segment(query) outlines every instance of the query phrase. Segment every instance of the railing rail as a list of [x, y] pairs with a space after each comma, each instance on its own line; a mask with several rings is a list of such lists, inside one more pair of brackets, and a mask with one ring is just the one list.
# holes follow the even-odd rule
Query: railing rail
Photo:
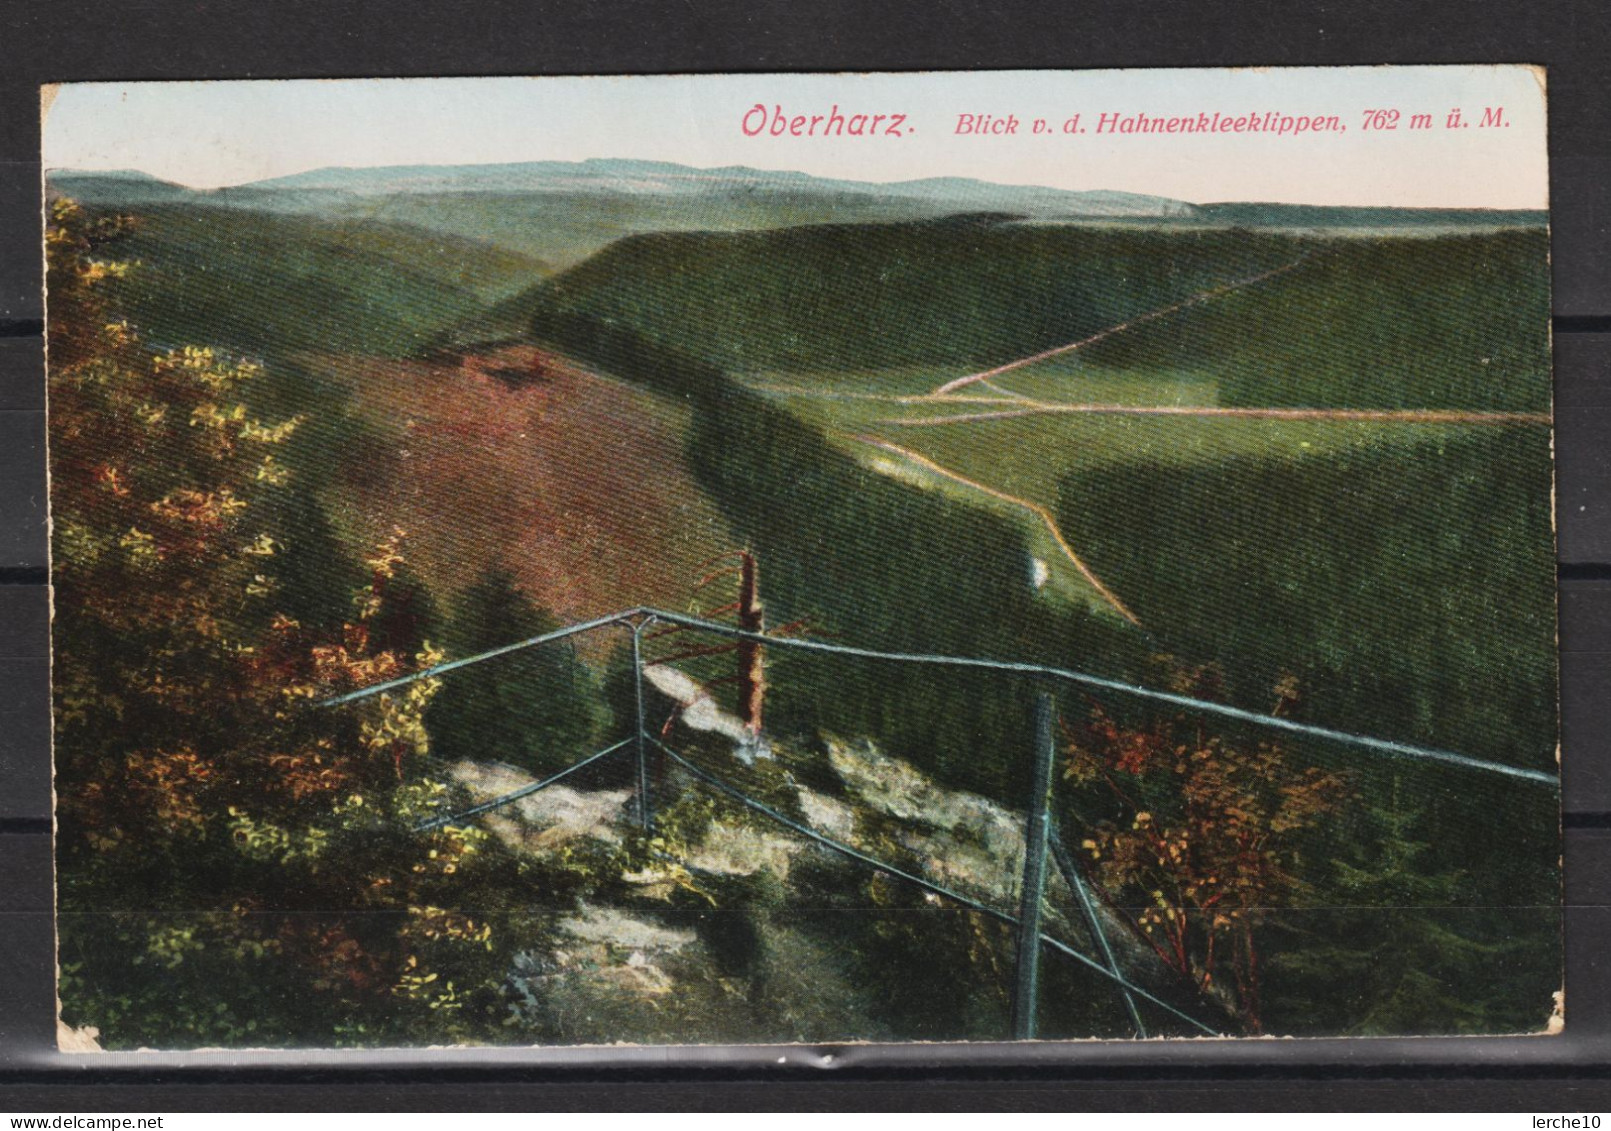
[[454, 813], [431, 818], [416, 825], [414, 831], [425, 831], [457, 825], [476, 816], [492, 811], [546, 789], [585, 767], [613, 754], [634, 742], [632, 736], [612, 744], [590, 755], [539, 781]]
[[1163, 703], [1188, 711], [1402, 758], [1432, 761], [1559, 788], [1559, 774], [1518, 767], [1455, 752], [1348, 732], [1062, 668], [1027, 662], [877, 650], [806, 638], [775, 636], [743, 630], [720, 622], [647, 607], [636, 607], [457, 660], [448, 661], [405, 676], [329, 698], [317, 705], [328, 707], [354, 702], [478, 663], [610, 625], [632, 626], [648, 619], [778, 647], [881, 661], [963, 668], [1043, 677], [1141, 700]]

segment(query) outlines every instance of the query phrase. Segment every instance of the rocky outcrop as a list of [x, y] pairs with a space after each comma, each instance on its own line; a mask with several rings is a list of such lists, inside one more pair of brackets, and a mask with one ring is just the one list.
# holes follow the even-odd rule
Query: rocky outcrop
[[[612, 844], [621, 844], [623, 821], [633, 793], [628, 789], [584, 791], [557, 784], [491, 811], [481, 819], [485, 827], [515, 850], [547, 851], [578, 838], [590, 838]], [[529, 773], [507, 764], [460, 761], [450, 767], [451, 778], [467, 788], [477, 804], [518, 790], [536, 781]]]
[[[585, 906], [554, 920], [543, 933], [545, 944], [521, 954], [507, 982], [517, 1018], [541, 1030], [576, 1034], [607, 1015], [620, 1025], [638, 1009], [664, 1015], [674, 1001], [704, 1000], [706, 1010], [750, 1009], [750, 992], [726, 970], [735, 938], [768, 939], [807, 955], [813, 946], [797, 928], [809, 907], [792, 908], [791, 879], [808, 855], [831, 851], [761, 816], [722, 809], [675, 858], [659, 852], [638, 870], [621, 872], [631, 896], [624, 907]], [[1024, 855], [1025, 814], [977, 794], [945, 787], [867, 740], [844, 741], [828, 738], [820, 756], [833, 778], [825, 781], [818, 761], [812, 787], [793, 781], [798, 815], [820, 835], [879, 858], [987, 906], [1016, 914]], [[518, 851], [545, 856], [583, 839], [621, 846], [629, 834], [633, 794], [629, 789], [586, 791], [556, 785], [485, 816], [485, 826]], [[1113, 909], [1099, 904], [1097, 912], [1127, 978], [1171, 1001], [1183, 993]], [[1045, 930], [1100, 962], [1076, 894], [1055, 864], [1048, 869]], [[457, 763], [454, 777], [480, 801], [519, 789], [533, 779], [512, 767]], [[702, 787], [673, 768], [661, 784], [664, 805], [676, 790]], [[747, 892], [773, 892], [772, 905], [749, 907]], [[785, 768], [806, 756], [784, 748], [775, 752]], [[862, 866], [838, 857], [849, 883]], [[810, 980], [822, 972], [795, 970], [787, 977]]]

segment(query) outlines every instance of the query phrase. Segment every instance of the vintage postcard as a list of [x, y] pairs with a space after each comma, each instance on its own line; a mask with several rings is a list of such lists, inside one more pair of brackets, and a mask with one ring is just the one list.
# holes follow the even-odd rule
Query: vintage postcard
[[63, 1047], [85, 1050], [953, 1041], [1549, 1033], [1563, 1024], [1544, 74], [1526, 66], [66, 84], [44, 91], [60, 1013]]

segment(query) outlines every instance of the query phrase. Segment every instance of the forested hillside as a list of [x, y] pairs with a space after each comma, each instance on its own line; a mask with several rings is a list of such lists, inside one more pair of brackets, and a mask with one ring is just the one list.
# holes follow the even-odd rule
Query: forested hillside
[[419, 352], [439, 333], [543, 274], [542, 263], [482, 242], [447, 236], [406, 225], [370, 220], [334, 220], [183, 204], [154, 204], [142, 208], [121, 253], [144, 267], [127, 278], [122, 300], [156, 341], [175, 342], [203, 339], [261, 356], [313, 349], [387, 355]]

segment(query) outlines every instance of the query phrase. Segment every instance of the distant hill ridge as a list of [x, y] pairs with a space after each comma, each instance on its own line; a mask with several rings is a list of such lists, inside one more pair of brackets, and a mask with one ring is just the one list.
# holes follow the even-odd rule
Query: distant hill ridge
[[914, 201], [959, 210], [990, 208], [1036, 215], [1189, 216], [1194, 208], [1188, 203], [1159, 196], [1102, 190], [1080, 191], [1028, 185], [1005, 185], [972, 178], [940, 177], [885, 183], [826, 178], [800, 172], [729, 166], [702, 169], [670, 162], [598, 157], [578, 162], [547, 161], [459, 166], [327, 167], [232, 187], [225, 192], [281, 190], [343, 192], [361, 196], [457, 193], [565, 193], [588, 192], [656, 196], [720, 196], [774, 191], [789, 194], [869, 196]]
[[53, 188], [95, 203], [119, 206], [186, 199], [276, 210], [319, 211], [361, 205], [366, 199], [459, 196], [599, 197], [680, 200], [760, 201], [766, 198], [899, 209], [912, 218], [968, 211], [1000, 211], [1035, 219], [1156, 219], [1224, 226], [1325, 228], [1539, 226], [1547, 221], [1544, 211], [1320, 205], [1267, 202], [1192, 203], [1160, 196], [1110, 190], [1072, 190], [1032, 185], [1011, 185], [964, 177], [933, 177], [886, 183], [828, 178], [796, 171], [759, 169], [739, 165], [699, 168], [671, 162], [622, 158], [594, 158], [576, 162], [546, 161], [467, 165], [332, 166], [216, 189], [195, 189], [136, 170], [89, 171], [55, 170], [48, 175]]

